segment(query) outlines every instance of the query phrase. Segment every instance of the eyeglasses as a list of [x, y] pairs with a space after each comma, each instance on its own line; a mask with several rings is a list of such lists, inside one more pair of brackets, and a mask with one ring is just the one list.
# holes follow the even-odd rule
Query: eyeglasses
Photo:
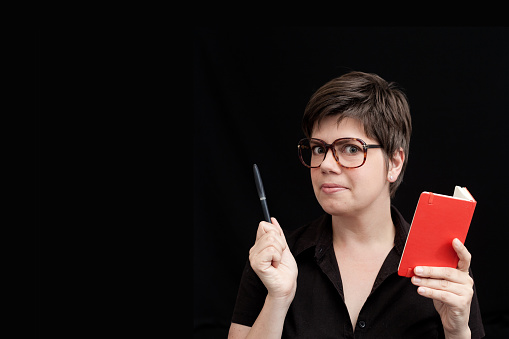
[[381, 148], [381, 145], [367, 144], [361, 139], [357, 138], [342, 138], [335, 140], [331, 145], [322, 140], [314, 138], [307, 138], [299, 141], [298, 146], [299, 157], [303, 165], [309, 168], [315, 168], [320, 167], [326, 156], [330, 148], [336, 161], [341, 167], [349, 169], [353, 168], [357, 168], [361, 166], [365, 163], [367, 155], [367, 150], [370, 148]]

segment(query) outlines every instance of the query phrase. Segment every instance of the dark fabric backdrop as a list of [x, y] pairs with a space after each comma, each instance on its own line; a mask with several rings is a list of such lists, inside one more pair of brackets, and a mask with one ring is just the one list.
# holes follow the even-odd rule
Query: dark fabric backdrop
[[305, 105], [313, 92], [326, 82], [351, 70], [376, 73], [388, 81], [396, 81], [405, 89], [410, 103], [413, 125], [408, 169], [393, 202], [410, 222], [421, 191], [452, 195], [455, 185], [466, 186], [478, 202], [466, 243], [473, 256], [472, 267], [485, 326], [489, 338], [502, 338], [507, 332], [509, 295], [507, 291], [508, 233], [507, 127], [509, 122], [509, 28], [364, 28], [237, 28], [220, 29], [198, 28], [194, 30], [193, 88], [194, 120], [193, 194], [194, 252], [193, 268], [194, 290], [194, 334], [196, 338], [224, 338], [228, 330], [242, 270], [254, 241], [258, 222], [263, 218], [253, 179], [252, 165], [257, 162], [264, 182], [270, 212], [286, 230], [292, 230], [318, 217], [322, 212], [313, 194], [308, 171], [298, 161], [296, 144], [303, 135], [300, 125]]

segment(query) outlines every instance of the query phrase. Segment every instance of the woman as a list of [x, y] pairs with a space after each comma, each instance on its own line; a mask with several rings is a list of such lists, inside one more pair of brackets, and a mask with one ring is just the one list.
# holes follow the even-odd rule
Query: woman
[[299, 142], [299, 156], [303, 164], [309, 168], [315, 195], [326, 214], [309, 224], [294, 231], [286, 237], [276, 219], [272, 217], [272, 223], [260, 222], [254, 246], [250, 249], [249, 260], [242, 277], [228, 338], [439, 338], [479, 338], [485, 336], [478, 304], [469, 270], [471, 255], [458, 238], [451, 243], [459, 258], [458, 268], [416, 267], [414, 277], [410, 279], [397, 275], [397, 269], [410, 226], [390, 202], [401, 182], [408, 159], [411, 125], [409, 108], [405, 95], [392, 83], [388, 83], [377, 75], [358, 72], [351, 72], [328, 82], [312, 96], [305, 110], [302, 127], [307, 138]]

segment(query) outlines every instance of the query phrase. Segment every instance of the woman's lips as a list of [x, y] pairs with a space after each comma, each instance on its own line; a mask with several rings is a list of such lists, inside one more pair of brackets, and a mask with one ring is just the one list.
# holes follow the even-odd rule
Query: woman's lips
[[337, 184], [330, 183], [326, 183], [321, 185], [321, 189], [324, 193], [329, 194], [331, 194], [346, 190], [347, 188], [341, 185]]

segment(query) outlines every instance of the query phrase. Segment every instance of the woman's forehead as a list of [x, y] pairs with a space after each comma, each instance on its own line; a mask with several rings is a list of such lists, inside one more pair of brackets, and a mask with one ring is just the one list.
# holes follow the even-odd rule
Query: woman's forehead
[[311, 137], [322, 139], [327, 138], [332, 138], [336, 139], [344, 137], [355, 137], [364, 139], [368, 138], [364, 130], [363, 123], [359, 120], [354, 118], [346, 117], [337, 116], [327, 116], [320, 120], [314, 125]]

